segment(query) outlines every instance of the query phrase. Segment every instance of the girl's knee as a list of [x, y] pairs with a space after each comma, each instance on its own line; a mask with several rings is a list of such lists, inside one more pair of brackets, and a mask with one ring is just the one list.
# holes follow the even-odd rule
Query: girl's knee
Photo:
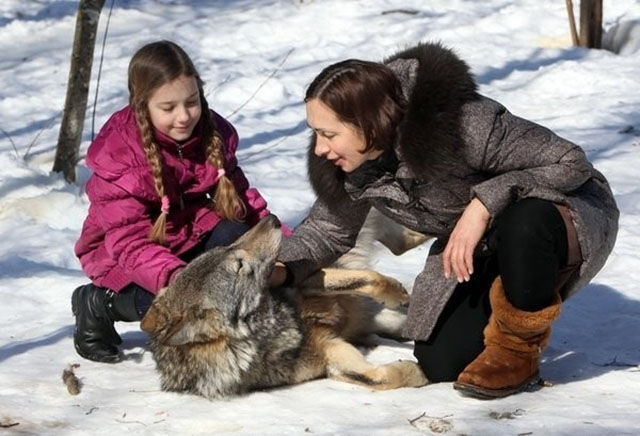
[[238, 222], [227, 220], [221, 220], [214, 228], [209, 237], [205, 246], [205, 250], [219, 246], [227, 246], [231, 244], [247, 231], [250, 227], [244, 222]]

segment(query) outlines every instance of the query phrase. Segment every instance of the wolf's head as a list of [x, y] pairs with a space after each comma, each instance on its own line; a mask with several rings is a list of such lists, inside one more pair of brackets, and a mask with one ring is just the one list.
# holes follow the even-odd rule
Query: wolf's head
[[153, 340], [161, 344], [174, 346], [195, 343], [206, 343], [239, 335], [250, 334], [244, 322], [247, 318], [258, 309], [268, 290], [267, 281], [279, 252], [282, 235], [278, 219], [270, 214], [230, 246], [214, 248], [204, 253], [189, 263], [172, 284], [157, 296], [141, 324], [141, 328], [152, 335]]

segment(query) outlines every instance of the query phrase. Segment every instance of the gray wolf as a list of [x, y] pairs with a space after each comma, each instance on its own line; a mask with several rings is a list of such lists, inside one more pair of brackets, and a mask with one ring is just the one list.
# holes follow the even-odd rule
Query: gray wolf
[[316, 378], [327, 377], [376, 389], [423, 386], [428, 382], [416, 362], [398, 361], [380, 365], [371, 365], [353, 344], [364, 341], [373, 333], [398, 338], [405, 318], [403, 307], [408, 301], [408, 295], [399, 282], [369, 270], [322, 269], [297, 288], [269, 289], [267, 279], [279, 253], [282, 236], [277, 218], [269, 215], [229, 247], [214, 248], [195, 259], [184, 269], [174, 282], [158, 295], [141, 323], [141, 328], [150, 334], [150, 347], [160, 375], [162, 390], [190, 393], [211, 399], [241, 394], [255, 390], [299, 383]]

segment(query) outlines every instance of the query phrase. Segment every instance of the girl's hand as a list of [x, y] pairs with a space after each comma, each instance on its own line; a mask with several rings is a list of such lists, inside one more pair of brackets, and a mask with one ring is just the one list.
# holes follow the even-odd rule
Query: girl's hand
[[455, 226], [451, 234], [443, 254], [444, 266], [444, 273], [446, 278], [451, 277], [451, 273], [455, 274], [459, 283], [463, 281], [469, 281], [472, 273], [473, 275], [473, 253], [476, 246], [486, 231], [490, 217], [490, 213], [480, 200], [474, 198], [465, 209]]

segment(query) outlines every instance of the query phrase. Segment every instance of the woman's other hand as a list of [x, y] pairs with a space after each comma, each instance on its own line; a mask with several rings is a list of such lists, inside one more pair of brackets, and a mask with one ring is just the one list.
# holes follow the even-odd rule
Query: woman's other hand
[[444, 273], [446, 278], [450, 278], [453, 272], [459, 282], [468, 281], [473, 273], [473, 253], [478, 243], [486, 231], [490, 217], [490, 213], [480, 200], [474, 198], [465, 209], [453, 230], [444, 251]]
[[287, 278], [287, 268], [283, 263], [278, 261], [275, 265], [273, 270], [267, 280], [269, 287], [273, 288], [281, 286], [284, 284]]

